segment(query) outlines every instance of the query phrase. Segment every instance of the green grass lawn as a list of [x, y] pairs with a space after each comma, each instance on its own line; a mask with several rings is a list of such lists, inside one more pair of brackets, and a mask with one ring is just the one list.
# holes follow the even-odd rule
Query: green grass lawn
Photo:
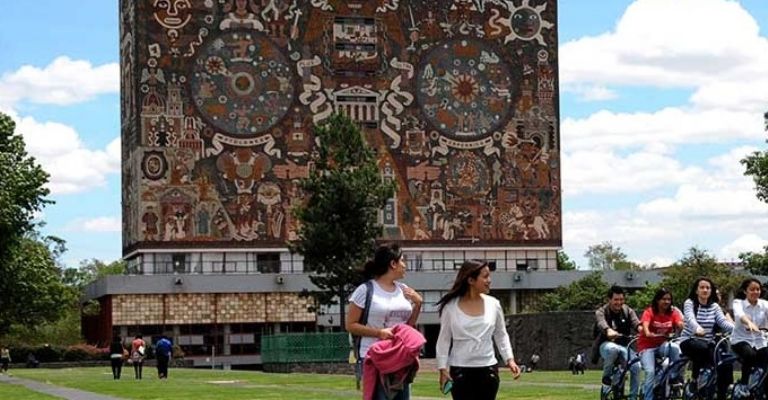
[[[293, 400], [342, 399], [360, 398], [360, 394], [355, 389], [354, 378], [350, 376], [303, 374], [271, 374], [247, 371], [216, 371], [196, 369], [170, 369], [170, 379], [163, 381], [157, 379], [152, 368], [145, 369], [145, 378], [141, 381], [133, 380], [133, 370], [125, 369], [123, 379], [114, 381], [108, 368], [77, 368], [73, 369], [18, 369], [13, 372], [15, 376], [128, 399], [194, 399], [198, 400], [211, 399], [243, 400], [248, 399], [289, 399]], [[525, 374], [515, 382], [509, 374], [503, 375], [498, 399], [575, 400], [595, 399], [599, 397], [597, 386], [600, 374], [593, 370], [584, 375], [574, 376], [567, 372], [538, 372]], [[433, 372], [420, 372], [412, 388], [412, 397], [416, 399], [449, 399], [438, 391], [437, 374]], [[19, 389], [11, 385], [0, 383], [0, 399], [47, 399], [47, 396], [25, 397], [27, 393], [6, 396], [6, 391]]]
[[0, 383], [0, 399], [29, 400], [52, 400], [57, 398], [51, 396], [39, 393], [18, 385], [5, 383]]

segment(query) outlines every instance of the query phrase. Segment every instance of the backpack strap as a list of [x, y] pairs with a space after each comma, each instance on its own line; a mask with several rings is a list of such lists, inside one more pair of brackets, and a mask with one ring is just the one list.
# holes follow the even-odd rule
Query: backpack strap
[[[366, 291], [366, 295], [365, 304], [359, 321], [358, 322], [362, 325], [366, 325], [368, 321], [370, 308], [372, 300], [373, 292], [373, 283], [371, 279], [365, 282]], [[355, 355], [358, 361], [362, 360], [361, 359], [360, 354], [361, 340], [361, 336], [355, 336]]]

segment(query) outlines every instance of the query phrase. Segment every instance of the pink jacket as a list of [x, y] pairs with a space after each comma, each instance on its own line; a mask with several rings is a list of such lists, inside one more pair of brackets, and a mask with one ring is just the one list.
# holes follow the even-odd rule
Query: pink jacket
[[394, 374], [404, 381], [411, 372], [415, 373], [418, 368], [419, 357], [420, 351], [426, 340], [420, 332], [407, 324], [397, 324], [392, 330], [394, 337], [389, 340], [379, 340], [369, 348], [364, 362], [363, 383], [363, 400], [373, 400], [377, 383], [382, 375]]

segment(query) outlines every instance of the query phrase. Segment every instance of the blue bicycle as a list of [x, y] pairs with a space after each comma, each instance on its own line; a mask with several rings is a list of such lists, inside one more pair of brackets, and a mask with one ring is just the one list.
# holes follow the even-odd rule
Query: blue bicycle
[[736, 355], [725, 350], [729, 339], [728, 335], [718, 336], [720, 338], [716, 342], [713, 353], [713, 363], [702, 367], [699, 372], [697, 379], [691, 379], [684, 385], [683, 396], [683, 400], [715, 400], [717, 389], [717, 370], [720, 366], [734, 363], [738, 358]]
[[684, 375], [685, 369], [689, 360], [685, 356], [671, 363], [666, 356], [661, 358], [657, 358], [656, 371], [653, 388], [654, 400], [676, 400], [683, 399], [683, 386], [682, 379]]
[[[611, 371], [610, 378], [610, 385], [604, 385], [601, 389], [600, 400], [624, 400], [629, 397], [625, 394], [625, 386], [627, 373], [633, 365], [640, 362], [640, 357], [632, 348], [638, 338], [632, 336], [632, 339], [628, 342], [626, 347], [630, 360], [625, 360], [621, 357], [618, 357]], [[643, 394], [639, 394], [640, 398]]]

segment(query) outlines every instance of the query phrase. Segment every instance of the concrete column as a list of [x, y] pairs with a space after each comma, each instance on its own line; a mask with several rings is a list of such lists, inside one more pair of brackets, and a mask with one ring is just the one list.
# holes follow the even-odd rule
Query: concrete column
[[277, 334], [281, 333], [281, 327], [280, 323], [274, 323], [273, 328], [274, 326], [274, 334]]
[[179, 325], [173, 325], [172, 330], [172, 342], [178, 344], [179, 337], [181, 336], [180, 333], [180, 329]]
[[510, 293], [510, 301], [509, 305], [510, 313], [513, 314], [517, 314], [517, 300], [518, 290], [514, 289], [512, 289]]
[[231, 326], [230, 324], [224, 324], [223, 327], [223, 347], [222, 351], [223, 355], [231, 355], [231, 346], [230, 342]]

